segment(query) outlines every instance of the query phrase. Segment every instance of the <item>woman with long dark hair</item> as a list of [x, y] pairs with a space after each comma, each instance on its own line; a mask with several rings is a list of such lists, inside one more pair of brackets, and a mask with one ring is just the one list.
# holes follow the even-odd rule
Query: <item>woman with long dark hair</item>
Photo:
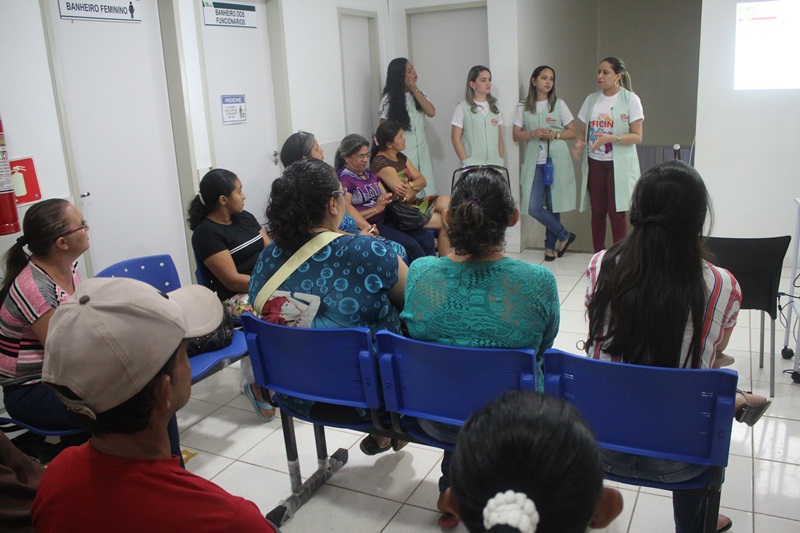
[[[589, 334], [585, 349], [591, 357], [624, 363], [673, 368], [712, 368], [719, 353], [725, 348], [735, 325], [741, 301], [739, 285], [731, 273], [710, 263], [703, 246], [703, 231], [710, 205], [708, 193], [700, 176], [695, 169], [679, 161], [672, 161], [655, 166], [643, 174], [634, 189], [630, 212], [632, 231], [626, 238], [592, 258], [587, 273], [589, 283], [587, 291]], [[699, 475], [705, 467], [614, 452], [601, 452], [608, 471], [622, 475], [658, 480], [668, 477], [675, 482], [685, 481]], [[673, 500], [676, 528], [679, 533], [702, 531], [706, 497], [675, 491]], [[739, 391], [735, 406], [735, 418], [753, 426], [771, 404], [765, 397]], [[730, 528], [731, 520], [720, 515], [719, 532]]]
[[36, 427], [52, 430], [81, 428], [71, 417], [67, 409], [48, 386], [40, 382], [49, 322], [57, 307], [70, 298], [80, 280], [77, 260], [89, 247], [88, 225], [77, 208], [68, 201], [61, 199], [49, 199], [33, 204], [24, 215], [23, 233], [5, 254], [5, 272], [0, 293], [0, 346], [0, 382], [3, 386], [4, 403], [10, 416]]
[[[521, 174], [522, 207], [527, 209], [529, 214], [546, 227], [544, 260], [551, 261], [562, 256], [576, 237], [561, 224], [561, 213], [575, 209], [576, 203], [575, 173], [565, 140], [575, 139], [575, 128], [572, 114], [566, 104], [556, 96], [556, 75], [551, 67], [543, 65], [536, 68], [530, 78], [528, 95], [517, 107], [512, 129], [514, 141], [525, 142], [525, 154]], [[549, 156], [553, 165], [552, 185], [545, 185], [545, 166]]]
[[504, 151], [501, 127], [503, 123], [502, 115], [497, 105], [497, 99], [491, 94], [492, 76], [488, 67], [477, 65], [472, 67], [468, 73], [465, 91], [465, 99], [457, 104], [451, 122], [451, 141], [462, 166], [475, 165], [504, 165]]
[[[426, 179], [403, 153], [406, 145], [405, 136], [401, 126], [398, 122], [388, 121], [379, 125], [373, 138], [370, 169], [379, 179], [384, 190], [392, 193], [392, 202], [401, 202], [430, 216], [424, 227], [401, 231], [413, 238], [419, 246], [415, 247], [397, 237], [399, 230], [391, 219], [386, 221], [386, 225], [393, 226], [395, 230], [386, 236], [405, 245], [411, 262], [423, 255], [434, 255], [433, 239], [428, 229], [442, 230], [442, 215], [449, 204], [449, 196], [424, 196], [423, 191], [427, 184]], [[449, 239], [444, 231], [438, 231], [438, 255], [443, 256], [450, 252]], [[384, 225], [380, 225], [381, 231], [385, 231]]]
[[582, 183], [580, 207], [581, 212], [591, 205], [591, 224], [594, 252], [605, 249], [606, 217], [610, 220], [614, 244], [626, 236], [627, 230], [625, 215], [629, 205], [632, 191], [640, 174], [636, 144], [642, 142], [644, 114], [640, 98], [632, 91], [631, 79], [626, 66], [620, 58], [607, 57], [599, 64], [597, 80], [600, 91], [587, 96], [577, 116], [584, 123], [573, 150], [573, 155], [582, 160]]
[[399, 122], [403, 129], [406, 140], [405, 155], [427, 179], [426, 194], [433, 195], [437, 194], [432, 164], [426, 137], [424, 120], [426, 116], [431, 118], [435, 116], [435, 107], [417, 85], [418, 75], [412, 64], [405, 58], [394, 58], [388, 65], [386, 80], [380, 105], [380, 118], [381, 122], [388, 120]]

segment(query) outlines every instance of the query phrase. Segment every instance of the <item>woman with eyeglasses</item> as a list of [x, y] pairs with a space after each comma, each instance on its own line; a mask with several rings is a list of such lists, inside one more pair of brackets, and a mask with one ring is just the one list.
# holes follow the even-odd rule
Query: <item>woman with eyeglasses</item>
[[68, 201], [61, 199], [48, 199], [32, 205], [24, 215], [23, 232], [5, 255], [5, 273], [0, 295], [0, 381], [3, 386], [4, 403], [9, 415], [18, 420], [43, 429], [60, 430], [80, 428], [72, 419], [66, 407], [40, 379], [49, 322], [57, 307], [70, 298], [80, 280], [77, 260], [89, 247], [88, 225], [77, 208]]
[[457, 104], [451, 122], [451, 141], [462, 166], [471, 165], [504, 165], [504, 151], [501, 127], [503, 123], [502, 115], [497, 105], [497, 100], [491, 93], [492, 77], [489, 69], [481, 65], [476, 65], [470, 69], [466, 82], [465, 99]]
[[[246, 197], [244, 193], [241, 180], [231, 171], [218, 168], [207, 172], [200, 181], [199, 191], [188, 207], [188, 223], [192, 233], [192, 246], [209, 289], [215, 292], [228, 313], [234, 317], [253, 310], [247, 294], [250, 276], [259, 254], [270, 241], [265, 231], [253, 215], [244, 209]], [[255, 384], [248, 358], [244, 358], [242, 368], [242, 386], [244, 393], [250, 400], [258, 417], [266, 423], [275, 416], [275, 410], [267, 401], [268, 394]]]
[[[285, 168], [302, 159], [311, 158], [323, 160], [324, 152], [311, 133], [301, 131], [290, 136], [283, 145], [281, 153], [281, 161]], [[409, 261], [407, 252], [404, 246], [400, 243], [381, 236], [380, 231], [374, 223], [368, 223], [363, 217], [359, 217], [353, 208], [349, 207], [339, 227], [340, 232], [352, 234], [359, 234], [369, 237], [376, 238], [388, 246], [406, 262]], [[339, 152], [338, 150], [335, 168], [340, 168], [342, 163], [338, 160]], [[348, 191], [347, 200], [350, 204], [350, 196]]]
[[380, 122], [391, 120], [401, 123], [406, 139], [406, 146], [404, 153], [408, 158], [422, 174], [430, 179], [425, 188], [427, 194], [433, 195], [437, 194], [430, 154], [425, 133], [424, 117], [434, 118], [436, 111], [434, 105], [417, 86], [418, 76], [414, 66], [404, 57], [394, 59], [388, 64], [386, 80], [380, 104]]
[[[405, 307], [401, 315], [412, 338], [447, 345], [501, 348], [532, 348], [537, 352], [536, 389], [543, 391], [542, 353], [553, 345], [559, 326], [559, 299], [555, 277], [547, 268], [506, 257], [503, 252], [506, 229], [519, 221], [519, 212], [512, 197], [507, 173], [489, 167], [467, 167], [455, 181], [450, 205], [444, 218], [452, 249], [446, 257], [420, 259], [410, 266], [406, 284]], [[443, 507], [442, 495], [449, 485], [447, 478], [451, 453], [445, 452], [439, 485], [440, 495], [438, 506], [443, 513], [438, 523], [443, 527], [454, 527], [458, 520]], [[455, 442], [458, 427], [420, 419], [419, 425], [433, 437], [448, 442]]]
[[[406, 142], [402, 126], [396, 121], [387, 121], [379, 125], [373, 138], [370, 169], [379, 179], [382, 190], [392, 193], [391, 201], [402, 203], [419, 211], [427, 221], [424, 226], [410, 229], [404, 227], [401, 231], [399, 222], [391, 217], [379, 226], [382, 231], [389, 230], [388, 238], [398, 237], [398, 241], [405, 245], [409, 254], [409, 258], [412, 262], [421, 256], [434, 255], [435, 250], [432, 236], [429, 229], [442, 230], [442, 217], [449, 204], [449, 196], [424, 196], [423, 191], [427, 184], [426, 179], [404, 154]], [[439, 256], [446, 255], [450, 250], [450, 244], [445, 231], [439, 231], [437, 240]], [[414, 247], [409, 239], [401, 240], [400, 232], [411, 237], [420, 246]]]
[[[576, 186], [574, 169], [565, 140], [575, 139], [575, 128], [572, 114], [563, 100], [557, 98], [555, 88], [556, 78], [554, 70], [547, 66], [539, 66], [532, 72], [527, 98], [517, 105], [512, 129], [514, 141], [525, 143], [525, 152], [521, 175], [522, 206], [527, 208], [530, 215], [546, 227], [544, 261], [552, 261], [564, 255], [576, 236], [561, 224], [561, 213], [574, 210], [576, 206]], [[551, 184], [545, 184], [546, 164], [549, 156], [552, 164]]]
[[[400, 331], [398, 312], [403, 307], [407, 266], [395, 253], [378, 240], [361, 235], [341, 234], [338, 229], [346, 209], [345, 193], [332, 167], [319, 159], [307, 158], [290, 165], [273, 183], [266, 211], [268, 231], [274, 241], [261, 253], [250, 280], [250, 299], [255, 302], [261, 289], [292, 256], [316, 236], [333, 232], [333, 239], [294, 269], [278, 287], [283, 303], [294, 305], [314, 328], [336, 328], [367, 327], [374, 333], [384, 328], [396, 333]], [[312, 418], [334, 421], [363, 421], [366, 414], [355, 410], [297, 399], [287, 399], [301, 412]], [[368, 436], [361, 442], [361, 448], [368, 456], [383, 452], [394, 446], [397, 451], [402, 445], [386, 438]], [[266, 308], [255, 310], [264, 317], [270, 312], [272, 322], [283, 323], [288, 321], [281, 308], [275, 309], [268, 300]]]

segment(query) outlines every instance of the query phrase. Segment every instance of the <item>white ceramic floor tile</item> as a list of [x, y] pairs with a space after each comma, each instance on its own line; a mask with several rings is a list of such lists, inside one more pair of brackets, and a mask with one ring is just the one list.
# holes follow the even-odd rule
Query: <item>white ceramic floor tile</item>
[[748, 457], [752, 457], [752, 450], [753, 430], [750, 426], [734, 421], [732, 424], [732, 435], [729, 454]]
[[[440, 514], [437, 512], [408, 505], [404, 505], [382, 532], [383, 533], [438, 533], [445, 531], [436, 524]], [[445, 530], [449, 533], [468, 533], [463, 524], [459, 524], [456, 528]]]
[[397, 453], [389, 452], [374, 456], [365, 456], [356, 449], [351, 451], [348, 464], [328, 482], [332, 485], [358, 491], [399, 502], [405, 502], [440, 459], [442, 451], [432, 448], [407, 447]]
[[754, 458], [800, 464], [800, 421], [792, 420], [785, 420], [764, 416], [753, 428]]
[[578, 347], [579, 343], [582, 347], [587, 337], [588, 329], [586, 332], [576, 333], [560, 330], [554, 342], [554, 348], [570, 353], [577, 354], [581, 354], [585, 353]]
[[[723, 506], [720, 509], [720, 514], [727, 516], [732, 520], [733, 525], [729, 533], [754, 533], [753, 524], [753, 515], [752, 513], [739, 510], [727, 508]], [[761, 530], [766, 532], [767, 530]], [[756, 529], [755, 531], [760, 531]]]
[[585, 294], [581, 291], [573, 290], [567, 298], [562, 302], [561, 307], [562, 312], [566, 310], [579, 312], [584, 313], [586, 309], [585, 304]]
[[422, 481], [407, 500], [405, 503], [432, 511], [438, 510], [436, 506], [439, 494], [438, 481], [441, 476], [441, 459], [435, 463], [426, 477]]
[[620, 489], [623, 499], [623, 509], [619, 516], [607, 527], [603, 529], [592, 529], [591, 532], [604, 533], [626, 533], [629, 529], [632, 518], [636, 507], [636, 503], [638, 496], [638, 492], [634, 490], [630, 490]]
[[177, 414], [178, 427], [181, 433], [213, 412], [217, 410], [220, 406], [214, 403], [207, 402], [193, 398], [191, 398], [188, 404], [181, 409]]
[[[273, 432], [249, 451], [240, 457], [240, 461], [288, 473], [287, 461], [282, 429]], [[314, 435], [313, 426], [309, 424], [295, 424], [295, 433], [301, 469], [301, 474], [304, 479], [313, 474], [317, 469], [318, 465]], [[326, 441], [328, 454], [332, 455], [338, 448], [350, 449], [349, 454], [361, 454], [357, 444], [363, 436], [340, 431], [333, 428], [325, 428]], [[345, 470], [349, 465], [345, 465]]]
[[721, 503], [721, 507], [724, 507], [748, 512], [752, 512], [753, 502], [752, 475], [753, 469], [753, 461], [750, 457], [732, 456], [729, 457], [729, 461], [722, 490]]
[[[777, 377], [775, 387], [775, 397], [771, 399], [772, 403], [769, 409], [764, 416], [796, 420], [800, 420], [800, 384], [789, 384], [782, 382]], [[768, 381], [761, 381], [753, 380], [753, 392], [768, 397], [769, 393], [769, 385]]]
[[263, 423], [252, 413], [229, 407], [222, 407], [209, 416], [194, 425], [181, 434], [181, 443], [187, 446], [234, 459], [238, 458], [272, 433], [280, 428], [280, 423], [278, 417], [269, 423]]
[[224, 369], [193, 385], [192, 390], [192, 398], [220, 405], [225, 405], [241, 393], [242, 391], [240, 383], [240, 371], [229, 369]]
[[587, 336], [589, 328], [585, 310], [575, 311], [566, 310], [562, 309], [560, 313], [560, 322], [559, 331], [583, 334]]
[[321, 488], [296, 514], [290, 521], [281, 527], [282, 533], [323, 533], [327, 532], [336, 533], [380, 533], [400, 509], [400, 503], [337, 487], [326, 485]]
[[259, 508], [262, 514], [266, 515], [285, 498], [290, 495], [288, 474], [239, 462], [234, 462], [211, 479], [211, 480], [230, 493], [247, 499], [254, 502]]
[[725, 368], [736, 371], [739, 375], [740, 380], [751, 380], [751, 359], [750, 352], [745, 350], [736, 350], [725, 348], [724, 354], [734, 357], [734, 363], [731, 365]]
[[224, 457], [200, 450], [194, 449], [182, 445], [182, 450], [195, 454], [185, 461], [186, 470], [206, 479], [211, 479], [233, 463], [233, 459]]
[[800, 465], [795, 465], [758, 459], [754, 459], [754, 512], [793, 519], [800, 520], [800, 471]]
[[754, 514], [754, 532], [785, 533], [797, 533], [800, 529], [800, 522], [792, 520], [759, 514]]
[[571, 291], [578, 287], [585, 291], [585, 278], [580, 275], [572, 275], [555, 273], [556, 280], [558, 289], [564, 291]]
[[658, 496], [644, 492], [640, 492], [638, 496], [629, 531], [633, 533], [675, 533], [675, 528], [673, 517], [672, 504], [671, 497]]

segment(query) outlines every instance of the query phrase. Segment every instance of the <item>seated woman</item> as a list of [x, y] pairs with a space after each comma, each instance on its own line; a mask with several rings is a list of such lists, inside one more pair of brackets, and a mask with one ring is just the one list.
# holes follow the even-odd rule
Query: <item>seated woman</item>
[[[373, 333], [383, 328], [393, 332], [400, 332], [398, 312], [403, 306], [407, 267], [399, 257], [379, 241], [360, 235], [341, 234], [337, 232], [345, 211], [344, 192], [332, 168], [321, 160], [308, 157], [290, 165], [281, 177], [274, 181], [266, 210], [267, 228], [274, 241], [261, 253], [250, 280], [250, 301], [255, 302], [262, 288], [290, 257], [317, 235], [328, 232], [337, 233], [333, 240], [296, 268], [277, 288], [297, 302], [316, 302], [319, 306], [313, 316], [304, 315], [314, 328], [368, 327]], [[347, 422], [364, 420], [367, 414], [353, 409], [293, 398], [282, 397], [304, 415], [323, 420]], [[361, 450], [370, 455], [385, 451], [393, 446], [396, 451], [405, 443], [392, 443], [388, 438], [367, 436], [361, 443]], [[266, 307], [255, 311], [261, 315]]]
[[622, 511], [622, 496], [618, 490], [603, 486], [603, 469], [592, 431], [573, 406], [557, 398], [533, 392], [511, 391], [469, 418], [459, 433], [451, 468], [453, 485], [445, 494], [446, 507], [459, 515], [470, 533], [497, 531], [528, 533], [585, 533], [588, 528], [606, 528]]
[[[708, 193], [700, 176], [695, 169], [679, 161], [672, 161], [655, 166], [643, 174], [634, 189], [630, 213], [632, 231], [625, 239], [593, 257], [587, 270], [588, 284], [586, 299], [589, 319], [589, 335], [585, 348], [591, 357], [632, 364], [678, 368], [712, 368], [716, 356], [727, 344], [735, 324], [741, 300], [740, 288], [731, 273], [708, 262], [703, 245], [703, 230], [710, 204]], [[602, 457], [608, 471], [622, 475], [662, 481], [665, 476], [677, 483], [701, 474], [705, 467], [672, 461], [602, 451]], [[695, 494], [673, 492], [674, 522], [679, 533], [702, 531], [707, 498]], [[739, 391], [735, 407], [736, 419], [753, 425], [770, 405], [766, 398]], [[721, 514], [718, 521], [718, 532], [730, 529], [732, 521]]]
[[[64, 199], [48, 199], [35, 204], [26, 212], [23, 222], [23, 233], [6, 253], [4, 282], [0, 291], [0, 345], [0, 382], [3, 386], [3, 397], [6, 409], [11, 417], [36, 427], [52, 430], [76, 429], [81, 427], [72, 417], [50, 387], [40, 381], [49, 322], [57, 307], [70, 298], [80, 280], [77, 260], [89, 247], [88, 225], [77, 208]], [[88, 438], [88, 434], [82, 434], [81, 441]], [[30, 255], [23, 249], [27, 245]]]
[[[405, 138], [401, 124], [394, 121], [386, 121], [377, 128], [371, 152], [370, 171], [379, 178], [383, 189], [393, 193], [391, 202], [399, 202], [414, 207], [423, 213], [430, 215], [429, 221], [422, 228], [400, 231], [396, 222], [389, 219], [379, 223], [378, 227], [384, 235], [403, 244], [409, 252], [409, 258], [412, 262], [418, 258], [427, 255], [434, 255], [433, 239], [428, 229], [443, 230], [442, 217], [450, 202], [450, 198], [446, 196], [417, 197], [417, 192], [425, 188], [427, 183], [426, 179], [407, 158], [402, 152], [405, 148]], [[443, 257], [450, 252], [450, 242], [446, 232], [439, 231], [437, 243], [439, 255]], [[415, 247], [407, 237], [411, 237], [417, 243]]]
[[[504, 348], [532, 348], [537, 352], [536, 390], [543, 391], [542, 353], [553, 345], [559, 326], [559, 301], [556, 281], [552, 272], [544, 267], [505, 257], [503, 249], [506, 228], [514, 226], [519, 221], [519, 212], [515, 205], [506, 176], [493, 168], [466, 168], [454, 185], [449, 208], [444, 215], [444, 222], [453, 249], [445, 258], [421, 258], [410, 266], [406, 290], [406, 305], [401, 315], [407, 325], [410, 336], [423, 341], [460, 346]], [[438, 523], [443, 527], [455, 527], [457, 519], [442, 507], [443, 493], [449, 485], [447, 478], [451, 454], [445, 451], [440, 482], [439, 508], [444, 513]], [[419, 425], [433, 437], [448, 442], [455, 442], [458, 427], [420, 419]]]
[[[188, 209], [188, 224], [193, 233], [192, 245], [210, 289], [216, 292], [227, 312], [236, 317], [252, 309], [247, 296], [250, 275], [260, 253], [270, 241], [266, 233], [254, 216], [243, 209], [246, 197], [242, 189], [242, 183], [234, 173], [224, 169], [214, 169], [205, 174], [200, 183], [200, 191], [191, 202]], [[268, 396], [256, 385], [249, 359], [242, 359], [243, 390], [253, 405], [257, 415], [265, 422], [271, 420], [275, 414], [275, 410], [268, 402]]]
[[[281, 149], [281, 161], [285, 168], [299, 160], [307, 158], [315, 158], [323, 161], [324, 152], [311, 133], [299, 132], [289, 136]], [[408, 257], [406, 249], [402, 244], [382, 237], [375, 224], [370, 224], [356, 213], [354, 209], [348, 208], [338, 229], [341, 233], [360, 234], [365, 236], [377, 238], [401, 257], [408, 264]], [[337, 150], [337, 159], [340, 154]], [[335, 168], [339, 168], [339, 162]], [[350, 195], [348, 191], [348, 203]]]

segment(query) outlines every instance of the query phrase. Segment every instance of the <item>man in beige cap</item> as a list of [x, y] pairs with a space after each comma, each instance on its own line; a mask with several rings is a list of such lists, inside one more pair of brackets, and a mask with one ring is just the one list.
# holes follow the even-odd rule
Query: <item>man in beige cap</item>
[[222, 322], [222, 307], [214, 293], [200, 286], [185, 287], [166, 294], [142, 282], [121, 278], [83, 280], [71, 298], [56, 310], [49, 326], [42, 380], [54, 387], [58, 396], [94, 435], [88, 444], [63, 451], [44, 472], [32, 510], [34, 525], [39, 532], [99, 531], [198, 532], [238, 531], [267, 532], [278, 531], [260, 513], [254, 503], [229, 494], [215, 484], [181, 469], [178, 457], [171, 455], [167, 427], [169, 419], [188, 402], [191, 390], [191, 369], [186, 352], [186, 339], [211, 333]]

